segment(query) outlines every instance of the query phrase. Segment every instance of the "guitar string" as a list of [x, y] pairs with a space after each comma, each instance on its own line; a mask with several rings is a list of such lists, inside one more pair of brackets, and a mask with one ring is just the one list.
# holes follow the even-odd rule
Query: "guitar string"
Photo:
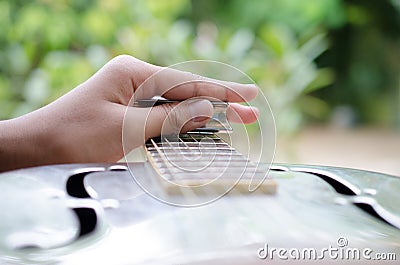
[[[181, 194], [185, 197], [198, 197], [194, 192], [194, 190], [185, 188], [184, 186], [179, 185], [175, 187], [175, 188], [179, 189], [180, 193]], [[158, 153], [163, 159], [164, 157], [164, 164], [167, 163], [165, 166], [166, 166], [169, 168], [170, 168], [169, 164], [165, 159], [165, 155], [160, 149], [158, 144], [154, 141], [152, 141], [153, 145], [155, 146]], [[172, 148], [173, 146], [173, 150], [176, 150], [176, 148], [174, 148], [174, 146], [166, 137], [166, 141]], [[208, 189], [206, 189], [206, 192], [209, 194], [204, 194], [204, 189], [203, 191], [203, 195], [207, 195], [210, 196], [215, 195], [211, 193], [210, 194]], [[183, 143], [185, 147], [189, 147], [188, 146], [179, 136], [179, 140]], [[191, 136], [192, 139], [196, 142], [198, 142], [197, 139], [196, 139]], [[179, 142], [178, 145], [179, 147]]]
[[[180, 172], [171, 168], [169, 163], [165, 163], [165, 152], [163, 152], [158, 148], [157, 153], [152, 152], [153, 154], [153, 158], [156, 162], [157, 166], [160, 167], [162, 173], [166, 173], [166, 171], [173, 171], [169, 173], [174, 173], [179, 174]], [[237, 150], [235, 154], [235, 155], [239, 155], [238, 159], [238, 163], [232, 163], [232, 161], [226, 160], [222, 160], [222, 162], [231, 162], [231, 164], [229, 165], [232, 170], [238, 170], [234, 168], [236, 167], [240, 167], [246, 166], [246, 173], [250, 171], [254, 171], [256, 173], [263, 173], [263, 171], [260, 172], [254, 165], [248, 166], [249, 161], [240, 154], [241, 153], [237, 154]], [[214, 167], [210, 168], [215, 171], [216, 170], [221, 169], [221, 165], [217, 163], [214, 163]], [[166, 159], [170, 162], [175, 159], [169, 155], [168, 159]], [[168, 139], [166, 140], [170, 143], [168, 144], [173, 147], [175, 145], [172, 143]], [[185, 144], [185, 142], [181, 139], [182, 143]], [[182, 174], [180, 175], [184, 174], [186, 173], [180, 173]], [[175, 151], [176, 153], [176, 149], [175, 147]], [[160, 153], [162, 154], [157, 154]], [[178, 161], [180, 160], [179, 158]]]
[[[156, 142], [155, 142], [153, 138], [152, 137], [151, 142], [152, 144], [159, 154], [161, 158], [164, 162], [164, 163], [167, 167], [168, 168], [170, 167], [168, 162], [166, 158], [165, 157], [165, 156], [161, 150], [160, 151]], [[159, 167], [156, 164], [156, 163], [153, 163], [153, 167], [157, 167], [156, 168], [158, 172], [159, 175], [160, 173], [160, 177], [161, 176], [165, 175], [163, 174], [159, 171]], [[154, 159], [152, 159], [152, 156], [150, 156], [153, 161], [154, 162]], [[169, 181], [168, 179], [167, 181]]]
[[[149, 151], [151, 151], [152, 157], [156, 163], [155, 163], [160, 169], [161, 173], [165, 175], [167, 171], [174, 174], [183, 175], [188, 174], [184, 172], [180, 174], [180, 172], [171, 167], [172, 158], [176, 158], [177, 156], [171, 158], [171, 154], [166, 160], [165, 152], [163, 152], [158, 144], [152, 140], [154, 148], [157, 152], [156, 153], [149, 147]], [[261, 173], [263, 172], [258, 172], [257, 167], [252, 166], [248, 167], [249, 160], [235, 150], [234, 151], [233, 155], [238, 156], [237, 159], [238, 163], [232, 163], [228, 166], [232, 169], [227, 171], [235, 170], [236, 171], [235, 167], [242, 168], [244, 165], [247, 169], [243, 172], [246, 174], [249, 170], [255, 173]], [[176, 151], [177, 149], [181, 152], [182, 148], [176, 148], [173, 142], [172, 142], [166, 138], [165, 140], [172, 149]], [[185, 140], [178, 136], [179, 142], [177, 144], [182, 147], [181, 142], [186, 150], [188, 145]], [[212, 167], [210, 167], [211, 171], [216, 172], [214, 171], [222, 169], [220, 164], [216, 164]], [[195, 138], [191, 135], [188, 136], [194, 141], [199, 143], [198, 139]], [[232, 162], [230, 158], [229, 160], [222, 160], [222, 162]], [[199, 149], [199, 144], [197, 144], [197, 148]], [[185, 135], [186, 138], [188, 135]], [[178, 157], [181, 158], [181, 155]], [[219, 153], [216, 154], [220, 155]]]
[[[197, 149], [202, 151], [203, 153], [204, 151], [204, 145], [201, 149], [200, 146], [202, 143], [201, 141], [207, 136], [195, 138], [194, 135], [188, 134], [184, 136], [189, 136], [190, 139], [194, 142]], [[216, 191], [212, 189], [209, 188], [211, 187], [207, 187], [202, 189], [202, 192], [206, 194], [203, 194], [211, 198], [212, 198], [219, 194], [218, 191]], [[214, 158], [217, 154], [218, 150], [216, 147], [216, 145], [215, 141], [212, 143], [204, 143], [203, 141], [203, 145], [206, 144], [212, 144], [211, 149], [214, 149], [212, 148], [213, 146], [216, 152], [214, 155]], [[187, 194], [188, 190], [191, 194], [191, 196], [195, 195], [192, 189], [182, 189], [184, 188], [180, 189]], [[222, 143], [221, 146], [228, 146], [224, 144], [226, 143]], [[215, 138], [215, 139], [220, 141], [221, 142], [219, 138]], [[181, 141], [185, 141], [185, 140], [180, 138]], [[200, 138], [200, 142], [199, 140]]]
[[[181, 151], [189, 147], [187, 143], [180, 137], [178, 136], [179, 142], [172, 142], [167, 138], [165, 138], [165, 142], [168, 144], [174, 154], [171, 158], [170, 154], [165, 155], [166, 152], [161, 150], [158, 144], [157, 145], [158, 156], [160, 156], [162, 161], [158, 161], [157, 156], [153, 156], [157, 162], [162, 162], [158, 164], [163, 174], [166, 170], [173, 174], [184, 175], [188, 172], [182, 172], [178, 169], [171, 169], [170, 164], [172, 164], [173, 160], [177, 159], [177, 162], [182, 162], [182, 156]], [[218, 173], [221, 169], [221, 165], [218, 164], [207, 168], [209, 173]], [[243, 167], [243, 156], [235, 151], [235, 155], [239, 156], [237, 160], [239, 161], [238, 166]], [[200, 146], [201, 142], [200, 142], [190, 134], [190, 138], [196, 142], [195, 149], [203, 149]], [[220, 162], [231, 162], [231, 159], [227, 160], [225, 159]], [[165, 163], [165, 159], [166, 155], [169, 162]], [[218, 148], [213, 148], [214, 152], [216, 150], [218, 155]], [[211, 158], [215, 159], [215, 152]], [[192, 150], [187, 154], [193, 154]], [[183, 149], [181, 143], [183, 144]], [[203, 139], [205, 138], [200, 138]], [[222, 164], [225, 165], [227, 164]], [[235, 166], [237, 165], [232, 165]]]

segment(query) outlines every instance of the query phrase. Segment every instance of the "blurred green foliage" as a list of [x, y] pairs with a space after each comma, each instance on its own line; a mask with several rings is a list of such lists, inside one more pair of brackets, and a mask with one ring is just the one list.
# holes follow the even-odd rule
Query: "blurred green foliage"
[[224, 62], [237, 67], [251, 76], [266, 93], [278, 120], [278, 130], [289, 132], [295, 130], [306, 121], [328, 121], [337, 106], [346, 106], [354, 116], [353, 122], [394, 125], [399, 117], [400, 29], [398, 1], [380, 0], [255, 0], [251, 1], [233, 0], [214, 1], [210, 0], [146, 0], [37, 0], [33, 1], [15, 0], [0, 0], [0, 119], [15, 117], [31, 111], [52, 101], [85, 80], [115, 55], [126, 53], [149, 62], [166, 66], [187, 60], [208, 59]]

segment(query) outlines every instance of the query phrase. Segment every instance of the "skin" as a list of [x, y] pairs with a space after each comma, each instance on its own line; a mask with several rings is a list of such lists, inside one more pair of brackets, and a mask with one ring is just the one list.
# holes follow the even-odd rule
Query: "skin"
[[[41, 165], [67, 163], [114, 162], [124, 157], [124, 152], [142, 145], [147, 139], [160, 135], [162, 130], [185, 132], [203, 126], [212, 114], [212, 105], [207, 99], [219, 100], [229, 102], [246, 102], [256, 97], [258, 89], [254, 86], [209, 79], [188, 73], [152, 65], [127, 55], [121, 55], [113, 59], [86, 81], [57, 100], [42, 108], [15, 119], [0, 121], [0, 171]], [[231, 103], [227, 112], [228, 119], [232, 122], [252, 123], [258, 118], [257, 108], [244, 106], [237, 103]], [[155, 95], [161, 95], [168, 99], [184, 101], [180, 103], [166, 104], [150, 108], [134, 108], [130, 103], [131, 99], [148, 98]], [[161, 73], [152, 78], [148, 79], [155, 73]], [[200, 79], [204, 82], [189, 82]], [[122, 135], [124, 127], [124, 144]]]

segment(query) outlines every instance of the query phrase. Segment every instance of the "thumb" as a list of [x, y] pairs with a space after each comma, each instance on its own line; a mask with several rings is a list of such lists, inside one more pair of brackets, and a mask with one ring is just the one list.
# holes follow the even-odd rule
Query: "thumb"
[[153, 107], [149, 114], [145, 128], [146, 129], [145, 133], [146, 139], [162, 135], [176, 134], [186, 132], [204, 126], [213, 115], [213, 107], [210, 101], [203, 99], [189, 99], [191, 100], [186, 100], [177, 104], [165, 104]]
[[123, 140], [124, 150], [128, 151], [136, 147], [143, 145], [147, 139], [162, 135], [173, 134], [177, 134], [180, 132], [185, 132], [204, 126], [213, 114], [213, 107], [210, 101], [203, 99], [190, 99], [179, 103], [167, 104], [151, 107], [153, 108], [143, 108], [127, 107], [123, 124]]

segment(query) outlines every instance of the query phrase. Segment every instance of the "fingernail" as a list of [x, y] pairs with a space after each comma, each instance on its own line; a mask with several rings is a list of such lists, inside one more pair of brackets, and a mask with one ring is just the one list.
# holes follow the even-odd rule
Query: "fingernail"
[[209, 119], [213, 114], [213, 107], [210, 101], [206, 100], [193, 100], [193, 101], [189, 103], [188, 108], [193, 121], [196, 122], [202, 122]]

